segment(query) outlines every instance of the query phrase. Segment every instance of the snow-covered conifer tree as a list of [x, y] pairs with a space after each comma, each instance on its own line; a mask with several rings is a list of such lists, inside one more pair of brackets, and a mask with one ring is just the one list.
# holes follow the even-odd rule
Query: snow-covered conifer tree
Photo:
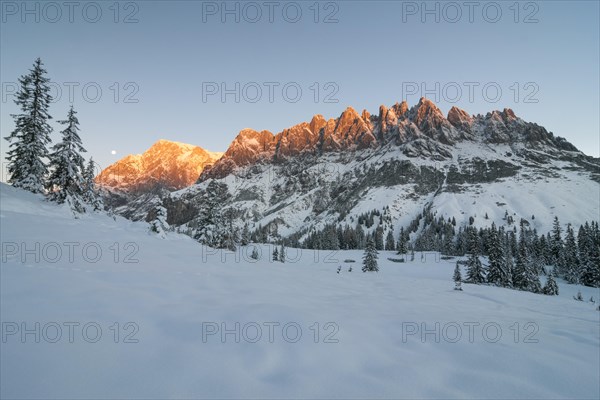
[[255, 260], [258, 260], [259, 259], [259, 255], [256, 247], [253, 248], [253, 249], [250, 257]]
[[286, 249], [283, 243], [282, 243], [280, 247], [279, 254], [279, 261], [283, 263], [285, 263], [286, 259]]
[[167, 222], [167, 211], [165, 207], [160, 203], [155, 206], [154, 211], [155, 216], [150, 225], [150, 230], [158, 235], [163, 238], [166, 237], [166, 232], [171, 228]]
[[492, 223], [489, 239], [489, 264], [487, 278], [488, 283], [499, 286], [507, 286], [507, 274], [505, 270], [505, 261], [502, 243], [503, 239], [496, 227], [495, 223]]
[[[551, 251], [552, 264], [559, 267], [559, 271], [562, 267], [560, 264], [560, 259], [564, 246], [561, 234], [562, 234], [560, 223], [557, 216], [555, 216], [553, 223], [552, 233], [550, 245]], [[560, 270], [559, 273], [563, 273]]]
[[242, 231], [241, 238], [241, 245], [244, 246], [248, 245], [250, 241], [250, 234], [249, 230], [248, 223], [245, 223]]
[[6, 158], [8, 162], [8, 172], [10, 176], [8, 182], [17, 187], [36, 193], [44, 193], [45, 179], [48, 171], [45, 159], [48, 155], [47, 145], [51, 142], [50, 136], [52, 129], [48, 123], [52, 117], [48, 114], [49, 105], [52, 100], [49, 83], [42, 61], [38, 58], [34, 63], [33, 67], [27, 75], [23, 75], [19, 80], [20, 88], [16, 96], [15, 103], [20, 107], [21, 113], [10, 115], [14, 118], [16, 127], [6, 139], [10, 143]]
[[375, 243], [371, 237], [367, 242], [363, 257], [363, 266], [362, 271], [365, 272], [369, 271], [370, 272], [376, 272], [379, 270], [377, 261], [378, 257], [378, 252], [375, 246]]
[[526, 233], [524, 228], [524, 224], [521, 224], [518, 247], [513, 279], [513, 286], [518, 289], [529, 291], [536, 293], [541, 292], [541, 284], [530, 255], [528, 246], [527, 245]]
[[542, 290], [544, 294], [549, 295], [558, 295], [559, 291], [558, 286], [551, 273], [550, 275], [548, 275], [546, 283]]
[[484, 269], [479, 258], [478, 252], [479, 244], [477, 238], [477, 234], [475, 229], [471, 228], [469, 230], [469, 253], [470, 251], [469, 257], [467, 261], [467, 267], [466, 282], [476, 284], [480, 284], [485, 282], [485, 274]]
[[65, 120], [57, 121], [67, 127], [61, 132], [62, 136], [61, 141], [52, 147], [53, 152], [49, 156], [49, 165], [50, 175], [46, 183], [48, 194], [48, 198], [61, 204], [67, 202], [71, 207], [74, 212], [85, 212], [84, 199], [84, 180], [83, 176], [84, 168], [84, 159], [80, 154], [87, 151], [83, 148], [81, 139], [78, 133], [79, 127], [79, 122], [76, 116], [76, 112], [72, 105]]
[[396, 248], [397, 252], [398, 255], [402, 255], [402, 256], [407, 253], [407, 242], [406, 237], [403, 226], [400, 231], [400, 232]]
[[393, 251], [396, 249], [395, 242], [392, 231], [390, 229], [387, 234], [386, 239], [385, 250], [392, 251]]
[[96, 188], [94, 178], [95, 180], [94, 162], [92, 158], [90, 158], [83, 172], [83, 198], [84, 202], [90, 205], [93, 211], [99, 211], [104, 209], [102, 198], [98, 192]]
[[571, 225], [572, 224], [568, 224], [566, 234], [564, 250], [563, 249], [564, 257], [564, 270], [565, 278], [568, 283], [574, 284], [579, 282], [579, 260], [577, 252], [577, 246], [575, 240], [574, 231]]
[[384, 248], [383, 232], [383, 228], [382, 226], [378, 226], [375, 230], [374, 235], [375, 240], [374, 243], [377, 250], [383, 250]]
[[455, 285], [454, 290], [458, 290], [462, 291], [461, 283], [462, 281], [462, 277], [459, 264], [457, 262], [454, 270], [453, 279], [455, 283]]
[[503, 278], [502, 286], [513, 288], [513, 275], [514, 267], [512, 250], [511, 241], [512, 232], [508, 232], [503, 241], [504, 263], [503, 269], [505, 274]]

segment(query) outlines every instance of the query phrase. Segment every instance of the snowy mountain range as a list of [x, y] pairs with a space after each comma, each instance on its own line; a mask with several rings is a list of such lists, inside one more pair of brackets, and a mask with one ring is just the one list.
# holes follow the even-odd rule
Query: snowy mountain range
[[[388, 107], [382, 105], [377, 116], [364, 110], [360, 114], [349, 106], [338, 118], [326, 120], [321, 114], [274, 135], [268, 131], [242, 130], [218, 161], [198, 149], [199, 156], [180, 164], [181, 150], [161, 151], [176, 146], [161, 141], [141, 156], [130, 156], [120, 162], [132, 166], [132, 172], [109, 179], [111, 166], [96, 179], [100, 184], [108, 188], [106, 201], [115, 207], [116, 212], [134, 220], [151, 220], [154, 206], [161, 203], [167, 210], [167, 222], [179, 231], [193, 233], [205, 206], [211, 182], [222, 183], [227, 190], [218, 201], [221, 208], [233, 210], [233, 224], [239, 227], [248, 222], [250, 231], [265, 231], [269, 241], [289, 238], [300, 241], [312, 231], [319, 231], [329, 224], [357, 226], [361, 215], [376, 209], [383, 214], [378, 225], [397, 236], [401, 227], [419, 223], [425, 209], [445, 218], [455, 218], [459, 225], [487, 226], [494, 222], [501, 227], [521, 218], [542, 232], [548, 231], [555, 215], [565, 222], [577, 224], [598, 219], [600, 191], [600, 160], [586, 155], [563, 138], [557, 137], [540, 125], [522, 120], [510, 109], [474, 116], [454, 106], [445, 117], [433, 102], [424, 98], [411, 108], [405, 101]], [[176, 191], [156, 190], [156, 181], [165, 189], [181, 189]], [[159, 167], [139, 168], [140, 164]], [[152, 172], [139, 175], [140, 170]]]

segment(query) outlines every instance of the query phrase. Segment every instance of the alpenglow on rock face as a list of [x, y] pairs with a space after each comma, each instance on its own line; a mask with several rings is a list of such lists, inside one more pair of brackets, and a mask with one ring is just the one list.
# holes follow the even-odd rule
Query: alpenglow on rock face
[[[600, 180], [600, 159], [585, 155], [566, 140], [555, 136], [540, 125], [522, 120], [510, 108], [474, 116], [453, 106], [446, 118], [435, 104], [424, 98], [411, 108], [406, 102], [380, 107], [376, 114], [347, 107], [338, 118], [326, 120], [321, 114], [274, 135], [268, 131], [242, 130], [219, 160], [203, 169], [196, 183], [177, 191], [155, 191], [133, 196], [110, 193], [105, 201], [119, 214], [134, 220], [153, 220], [152, 210], [159, 204], [167, 210], [167, 221], [173, 229], [201, 239], [211, 228], [225, 230], [235, 227], [241, 232], [245, 224], [256, 241], [279, 241], [284, 239], [297, 246], [310, 236], [325, 229], [359, 228], [370, 234], [378, 233], [397, 239], [401, 229], [412, 227], [413, 237], [423, 223], [424, 215], [431, 212], [445, 220], [456, 220], [456, 228], [472, 225], [483, 228], [493, 223], [508, 230], [515, 228], [511, 221], [523, 221], [540, 232], [547, 232], [554, 216], [574, 224], [596, 219], [599, 212], [598, 187]], [[373, 223], [366, 223], [366, 215], [375, 212], [380, 214]], [[214, 226], [207, 223], [207, 216], [220, 223]]]
[[211, 165], [219, 159], [223, 153], [209, 152], [197, 146], [164, 140], [159, 140], [142, 154], [128, 155], [105, 169], [96, 177], [96, 183], [104, 188], [113, 189], [129, 193], [136, 193], [153, 192], [159, 189], [176, 190], [184, 188], [194, 183], [198, 178], [206, 166]]
[[260, 132], [250, 129], [241, 130], [221, 159], [202, 173], [199, 182], [209, 178], [222, 178], [230, 174], [238, 167], [243, 167], [256, 163], [277, 163], [301, 155], [312, 155], [396, 146], [400, 152], [409, 157], [422, 157], [439, 161], [451, 158], [452, 146], [460, 142], [474, 142], [490, 144], [501, 144], [522, 143], [531, 148], [541, 147], [573, 151], [578, 151], [575, 147], [536, 124], [527, 122], [517, 117], [511, 109], [490, 112], [485, 115], [472, 116], [457, 107], [452, 107], [446, 118], [433, 102], [422, 97], [418, 104], [410, 108], [405, 100], [390, 107], [380, 106], [378, 115], [372, 115], [364, 109], [360, 114], [351, 107], [346, 108], [338, 118], [326, 120], [322, 115], [315, 115], [310, 122], [302, 122], [275, 135], [265, 130]]

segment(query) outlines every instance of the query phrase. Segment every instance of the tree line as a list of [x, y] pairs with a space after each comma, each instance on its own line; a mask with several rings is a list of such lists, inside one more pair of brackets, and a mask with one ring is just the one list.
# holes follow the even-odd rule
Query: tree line
[[573, 284], [580, 283], [587, 286], [600, 287], [600, 234], [597, 221], [586, 222], [578, 228], [576, 235], [573, 225], [568, 224], [564, 233], [558, 217], [554, 218], [552, 231], [544, 235], [531, 228], [528, 220], [522, 219], [517, 224], [512, 216], [505, 214], [506, 228], [492, 223], [490, 227], [476, 229], [473, 217], [469, 217], [467, 226], [457, 226], [455, 218], [436, 217], [429, 206], [395, 236], [393, 231], [389, 209], [369, 211], [358, 216], [356, 226], [329, 223], [320, 230], [301, 230], [285, 238], [278, 234], [278, 225], [281, 221], [276, 218], [266, 225], [251, 230], [248, 223], [239, 224], [244, 217], [239, 210], [231, 206], [223, 206], [230, 203], [231, 197], [226, 184], [214, 180], [196, 197], [198, 214], [181, 232], [186, 233], [202, 243], [214, 247], [235, 250], [236, 246], [251, 243], [279, 243], [289, 247], [330, 250], [360, 249], [396, 251], [400, 255], [420, 251], [436, 251], [445, 256], [469, 256], [467, 261], [466, 282], [488, 284], [540, 293], [545, 291], [539, 280], [539, 275], [552, 275], [550, 286], [554, 278], [560, 277]]

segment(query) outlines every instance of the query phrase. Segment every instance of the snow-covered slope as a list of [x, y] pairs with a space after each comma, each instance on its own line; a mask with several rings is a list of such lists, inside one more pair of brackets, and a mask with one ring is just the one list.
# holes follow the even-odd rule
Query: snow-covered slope
[[[590, 169], [579, 153], [563, 153], [573, 158], [562, 159], [555, 157], [537, 161], [531, 158], [531, 154], [547, 156], [544, 152], [527, 149], [520, 144], [487, 146], [479, 143], [466, 142], [454, 145], [452, 159], [438, 161], [408, 157], [393, 151], [366, 150], [358, 154], [325, 154], [313, 159], [293, 160], [284, 163], [262, 164], [239, 168], [233, 173], [217, 181], [227, 184], [231, 199], [226, 205], [239, 210], [239, 223], [249, 222], [251, 228], [270, 226], [282, 237], [320, 229], [326, 224], [334, 224], [355, 226], [361, 213], [388, 208], [392, 223], [385, 225], [385, 230], [393, 229], [395, 236], [429, 206], [439, 216], [456, 219], [458, 226], [467, 225], [470, 217], [474, 217], [474, 225], [478, 227], [488, 226], [492, 223], [512, 229], [505, 217], [507, 213], [515, 221], [525, 220], [540, 233], [548, 233], [555, 215], [563, 224], [571, 223], [577, 226], [587, 221], [598, 220], [600, 213], [600, 187], [594, 167]], [[212, 180], [208, 179], [196, 185], [171, 194], [170, 221], [176, 225], [194, 223], [194, 213], [180, 214], [183, 205], [194, 206]], [[141, 208], [139, 218], [145, 217], [145, 210]]]
[[[262, 258], [256, 262], [249, 257], [252, 248], [243, 247], [238, 254], [206, 248], [186, 236], [171, 234], [163, 240], [147, 233], [148, 224], [94, 214], [75, 220], [68, 209], [43, 201], [40, 197], [0, 184], [0, 230], [2, 241], [0, 276], [0, 305], [3, 339], [0, 343], [0, 398], [400, 398], [599, 398], [600, 314], [591, 303], [573, 301], [572, 296], [580, 289], [585, 299], [600, 297], [597, 289], [559, 283], [561, 295], [553, 297], [486, 286], [464, 285], [464, 292], [453, 291], [451, 278], [455, 260], [444, 261], [430, 253], [403, 264], [386, 260], [394, 255], [380, 251], [380, 273], [360, 273], [360, 251], [315, 251], [288, 249], [286, 264], [270, 261], [271, 246], [261, 245]], [[39, 344], [34, 333], [21, 334], [25, 328], [39, 333]], [[221, 337], [222, 327], [234, 331]], [[463, 205], [444, 202], [449, 209]], [[57, 339], [57, 325], [63, 334]]]

